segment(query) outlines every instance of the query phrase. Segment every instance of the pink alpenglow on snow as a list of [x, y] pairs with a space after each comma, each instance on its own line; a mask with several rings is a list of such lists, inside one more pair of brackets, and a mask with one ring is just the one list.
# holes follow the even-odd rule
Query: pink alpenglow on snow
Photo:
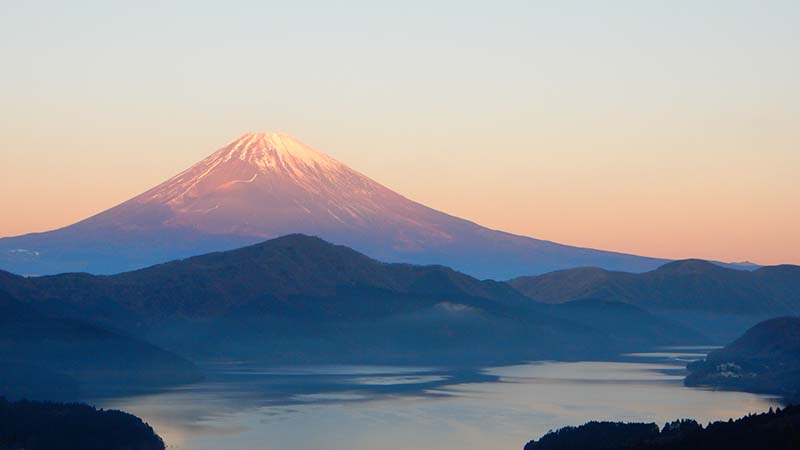
[[225, 250], [292, 233], [315, 235], [334, 243], [349, 246], [379, 260], [427, 264], [444, 264], [477, 276], [498, 279], [582, 266], [598, 266], [616, 270], [643, 271], [657, 267], [663, 260], [569, 246], [489, 229], [472, 222], [437, 211], [400, 195], [340, 162], [286, 134], [269, 132], [245, 134], [169, 180], [117, 206], [75, 224], [50, 232], [0, 239], [0, 268], [20, 273], [42, 274], [69, 271], [108, 273], [131, 269], [212, 251]]

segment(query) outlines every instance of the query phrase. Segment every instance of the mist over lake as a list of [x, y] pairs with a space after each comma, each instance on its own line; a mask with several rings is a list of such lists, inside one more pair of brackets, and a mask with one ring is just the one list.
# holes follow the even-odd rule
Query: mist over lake
[[123, 409], [145, 419], [164, 439], [169, 448], [188, 450], [226, 449], [231, 450], [289, 450], [323, 448], [337, 450], [401, 450], [419, 448], [448, 450], [521, 449], [524, 443], [553, 429], [594, 420], [664, 422], [681, 417], [692, 417], [702, 423], [744, 415], [779, 405], [775, 397], [683, 387], [685, 361], [702, 357], [699, 348], [658, 350], [647, 354], [628, 355], [624, 362], [541, 362], [461, 371], [427, 367], [357, 366], [267, 367], [242, 363], [218, 364], [207, 368], [211, 374], [207, 382], [144, 396], [100, 400], [100, 406]]

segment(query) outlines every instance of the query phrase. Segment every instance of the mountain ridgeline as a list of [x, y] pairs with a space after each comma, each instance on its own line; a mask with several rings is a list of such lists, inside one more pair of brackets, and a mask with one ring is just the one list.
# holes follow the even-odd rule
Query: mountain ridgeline
[[20, 274], [40, 275], [79, 271], [100, 274], [111, 274], [214, 251], [228, 250], [293, 233], [302, 233], [319, 236], [330, 242], [346, 245], [377, 259], [418, 264], [442, 264], [478, 277], [499, 279], [582, 266], [598, 266], [616, 270], [641, 271], [652, 269], [666, 261], [658, 259], [570, 246], [489, 229], [472, 222], [440, 212], [408, 199], [323, 153], [283, 133], [251, 133], [242, 136], [171, 179], [123, 203], [82, 221], [56, 230], [0, 239], [0, 269]]
[[[442, 266], [422, 266], [382, 263], [346, 247], [334, 245], [314, 237], [296, 234], [235, 250], [204, 255], [110, 276], [75, 274], [27, 278], [0, 272], [0, 288], [55, 317], [66, 319], [90, 317], [102, 326], [119, 329], [169, 349], [195, 358], [232, 357], [252, 358], [276, 362], [366, 362], [487, 363], [538, 358], [596, 358], [653, 345], [695, 343], [704, 338], [698, 333], [656, 317], [639, 308], [627, 306], [623, 315], [609, 304], [565, 305], [544, 305], [527, 298], [505, 283], [477, 279]], [[622, 326], [633, 319], [637, 329]]]
[[703, 331], [717, 342], [726, 343], [738, 336], [746, 329], [762, 320], [776, 316], [800, 314], [800, 266], [786, 265], [761, 267], [754, 270], [740, 270], [701, 260], [684, 260], [668, 263], [652, 271], [641, 273], [614, 272], [598, 268], [583, 268], [559, 271], [537, 276], [522, 277], [510, 280], [509, 284], [528, 297], [544, 303], [558, 304], [580, 300], [621, 302], [637, 306], [657, 315]]
[[623, 302], [655, 309], [693, 310], [702, 312], [774, 314], [800, 314], [800, 266], [787, 265], [762, 267], [752, 271], [729, 268], [704, 260], [682, 260], [665, 264], [655, 270], [640, 274], [610, 271], [598, 268], [583, 268], [552, 272], [547, 274], [513, 279], [508, 283], [530, 298], [547, 303], [559, 303], [590, 298]]

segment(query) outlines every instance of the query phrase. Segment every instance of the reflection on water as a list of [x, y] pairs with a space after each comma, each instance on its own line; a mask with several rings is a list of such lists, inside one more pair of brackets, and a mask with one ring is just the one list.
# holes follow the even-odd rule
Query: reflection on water
[[414, 448], [450, 450], [521, 449], [525, 442], [557, 427], [593, 420], [652, 421], [659, 423], [687, 416], [703, 422], [736, 417], [778, 405], [773, 399], [764, 396], [686, 388], [682, 386], [681, 362], [704, 349], [666, 349], [626, 357], [632, 362], [542, 362], [472, 371], [456, 371], [425, 367], [332, 366], [289, 368], [268, 368], [237, 363], [212, 366], [208, 382], [149, 396], [103, 400], [99, 406], [124, 409], [147, 420], [173, 449], [185, 450], [298, 450], [324, 448], [330, 450], [403, 450]]

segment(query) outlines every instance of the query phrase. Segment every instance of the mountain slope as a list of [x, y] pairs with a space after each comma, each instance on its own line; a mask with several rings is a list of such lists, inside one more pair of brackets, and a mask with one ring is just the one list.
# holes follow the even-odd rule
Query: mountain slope
[[180, 353], [203, 358], [259, 358], [274, 362], [489, 363], [540, 357], [556, 358], [597, 357], [654, 345], [697, 343], [698, 335], [642, 313], [633, 312], [640, 328], [629, 331], [616, 308], [604, 307], [589, 313], [571, 314], [568, 307], [543, 305], [526, 298], [505, 283], [481, 281], [443, 266], [420, 266], [382, 263], [348, 248], [305, 235], [291, 235], [236, 250], [208, 254], [110, 276], [74, 274], [27, 278], [0, 272], [0, 286], [39, 309], [64, 318], [89, 317], [103, 325], [124, 329]]
[[0, 285], [20, 296], [33, 299], [35, 306], [70, 317], [78, 317], [87, 306], [95, 309], [95, 319], [106, 319], [111, 323], [128, 320], [139, 322], [157, 321], [177, 317], [195, 319], [248, 315], [329, 315], [333, 318], [377, 317], [404, 312], [425, 304], [429, 306], [448, 300], [491, 306], [496, 304], [531, 303], [507, 284], [491, 281], [480, 281], [443, 266], [420, 266], [382, 263], [346, 247], [333, 245], [315, 237], [295, 234], [234, 250], [208, 254], [162, 264], [139, 270], [110, 276], [79, 274], [26, 278], [6, 274], [0, 277]]
[[19, 301], [0, 290], [0, 396], [15, 398], [75, 399], [79, 392], [85, 395], [99, 395], [112, 391], [133, 391], [196, 381], [201, 378], [198, 369], [186, 360], [142, 341], [115, 333], [84, 321], [48, 317], [28, 304]]
[[719, 388], [782, 395], [793, 401], [800, 400], [800, 317], [781, 317], [762, 322], [751, 328], [741, 337], [725, 347], [709, 354], [705, 361], [698, 361], [688, 366], [690, 372], [685, 381], [688, 386], [711, 386]]
[[42, 274], [78, 271], [109, 274], [212, 251], [226, 250], [292, 233], [317, 235], [331, 242], [346, 245], [381, 260], [425, 264], [443, 264], [476, 276], [500, 279], [579, 266], [594, 266], [637, 272], [656, 268], [663, 260], [568, 246], [488, 229], [409, 200], [324, 154], [280, 133], [251, 133], [241, 137], [185, 171], [137, 197], [78, 223], [53, 231], [0, 239], [0, 268], [22, 274]]
[[652, 310], [667, 310], [762, 315], [800, 314], [800, 266], [777, 266], [763, 267], [751, 272], [726, 268], [710, 262], [698, 260], [684, 260], [666, 264], [653, 271], [639, 274], [616, 272], [595, 268], [582, 268], [555, 272], [538, 276], [515, 278], [508, 283], [530, 298], [549, 303], [557, 303], [588, 298], [626, 302]]

